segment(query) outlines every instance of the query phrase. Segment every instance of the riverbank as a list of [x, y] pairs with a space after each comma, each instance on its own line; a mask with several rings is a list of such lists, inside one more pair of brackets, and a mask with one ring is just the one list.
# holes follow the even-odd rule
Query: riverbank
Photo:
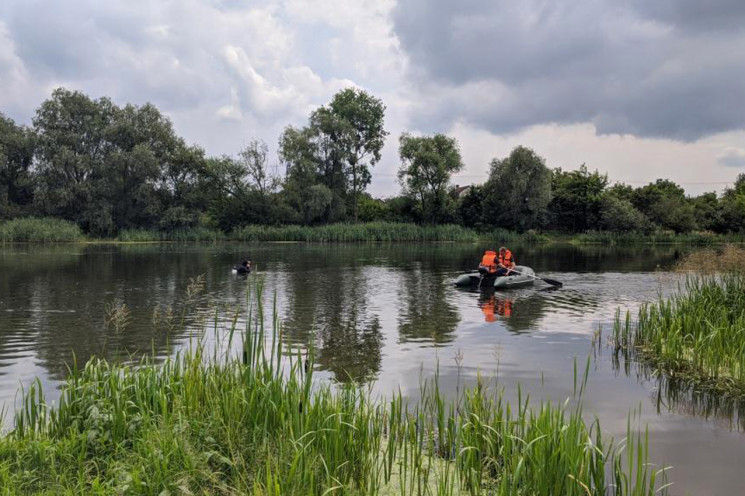
[[[616, 320], [613, 332], [613, 344], [616, 356], [623, 355], [625, 360], [641, 359], [661, 373], [671, 377], [686, 381], [699, 390], [712, 392], [726, 397], [745, 398], [745, 276], [742, 271], [744, 266], [739, 265], [739, 271], [711, 276], [692, 275], [671, 297], [642, 306], [635, 319], [628, 314], [623, 318], [619, 315]], [[745, 258], [740, 250], [740, 260]], [[686, 267], [685, 261], [680, 265]]]
[[[412, 402], [398, 394], [387, 400], [372, 399], [363, 387], [347, 386], [332, 387], [313, 378], [313, 352], [295, 352], [283, 343], [278, 316], [270, 330], [251, 322], [249, 315], [262, 315], [262, 308], [242, 309], [227, 329], [214, 328], [225, 348], [211, 350], [203, 341], [158, 365], [146, 360], [134, 366], [118, 365], [94, 358], [81, 368], [73, 366], [57, 405], [47, 405], [38, 382], [25, 391], [11, 431], [0, 438], [0, 487], [9, 494], [300, 494], [307, 495], [338, 494], [545, 494], [582, 495], [590, 494], [639, 495], [665, 494], [663, 473], [649, 463], [647, 435], [633, 432], [631, 418], [626, 439], [615, 442], [604, 437], [599, 422], [586, 423], [582, 412], [583, 373], [576, 370], [573, 402], [532, 404], [521, 395], [515, 403], [505, 400], [500, 389], [481, 379], [452, 399], [441, 392], [437, 375], [423, 386], [420, 400]], [[235, 327], [239, 317], [247, 320], [245, 333]], [[185, 300], [196, 301], [197, 284]]]
[[315, 226], [300, 226], [296, 225], [274, 226], [250, 225], [225, 233], [215, 229], [201, 227], [168, 231], [140, 229], [124, 229], [116, 238], [100, 239], [87, 237], [75, 223], [53, 218], [23, 218], [0, 223], [0, 243], [150, 243], [171, 242], [175, 243], [204, 242], [214, 243], [234, 241], [243, 242], [357, 243], [402, 242], [522, 243], [557, 243], [614, 245], [635, 244], [665, 245], [670, 244], [703, 246], [745, 242], [745, 234], [719, 235], [707, 232], [678, 234], [672, 232], [634, 233], [593, 232], [572, 234], [548, 232], [544, 233], [532, 231], [521, 233], [500, 229], [478, 231], [458, 225], [423, 225], [388, 222], [375, 222], [352, 224], [335, 224]]

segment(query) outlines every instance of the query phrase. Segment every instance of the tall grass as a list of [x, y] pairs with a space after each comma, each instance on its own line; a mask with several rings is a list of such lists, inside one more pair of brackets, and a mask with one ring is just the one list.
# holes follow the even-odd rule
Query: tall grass
[[717, 248], [705, 249], [696, 251], [688, 255], [676, 264], [675, 269], [681, 272], [694, 272], [708, 274], [720, 272], [745, 272], [745, 248], [732, 244], [728, 244]]
[[34, 218], [30, 217], [10, 220], [0, 223], [0, 242], [6, 243], [21, 242], [39, 242], [43, 243], [52, 242], [64, 242], [81, 241], [85, 239], [85, 236], [77, 225], [71, 222], [60, 219], [52, 218]]
[[579, 244], [608, 244], [612, 245], [621, 244], [683, 244], [704, 246], [725, 243], [740, 243], [745, 242], [745, 234], [734, 234], [724, 235], [707, 232], [698, 232], [677, 234], [671, 231], [662, 231], [650, 233], [631, 232], [623, 233], [597, 231], [573, 235], [568, 238], [571, 242]]
[[196, 227], [167, 231], [162, 231], [146, 229], [125, 229], [120, 232], [115, 241], [126, 242], [200, 242], [202, 241], [215, 242], [225, 239], [225, 235], [218, 230], [200, 227]]
[[252, 225], [237, 229], [229, 235], [230, 239], [242, 241], [268, 241], [323, 242], [329, 243], [344, 242], [420, 242], [443, 241], [475, 241], [479, 239], [479, 235], [473, 231], [458, 225], [443, 225], [433, 226], [402, 223], [378, 222], [355, 224], [334, 224], [310, 227], [293, 225], [283, 226], [268, 226]]
[[[648, 463], [647, 434], [631, 434], [619, 445], [603, 437], [599, 423], [585, 424], [582, 413], [582, 380], [575, 404], [532, 403], [520, 393], [516, 403], [507, 402], [499, 389], [490, 388], [483, 379], [452, 400], [440, 391], [438, 376], [423, 385], [420, 402], [407, 402], [400, 393], [387, 400], [373, 400], [365, 389], [348, 386], [337, 389], [313, 380], [313, 352], [293, 351], [283, 343], [280, 323], [275, 312], [271, 329], [265, 329], [262, 306], [247, 309], [246, 329], [237, 330], [238, 312], [224, 331], [214, 327], [222, 346], [209, 347], [203, 339], [160, 365], [145, 360], [137, 366], [114, 365], [95, 358], [81, 368], [73, 365], [56, 407], [45, 402], [41, 383], [34, 383], [24, 393], [11, 432], [0, 439], [0, 486], [5, 494], [249, 494], [266, 495], [391, 494], [606, 495], [653, 495], [665, 477]], [[232, 353], [237, 342], [242, 353]]]
[[664, 299], [642, 306], [634, 323], [627, 312], [625, 319], [617, 315], [613, 333], [616, 354], [622, 353], [628, 358], [638, 355], [654, 364], [659, 370], [669, 375], [687, 378], [701, 388], [735, 396], [745, 396], [745, 276], [741, 271], [719, 277], [705, 276], [689, 277], [679, 291], [668, 299]]

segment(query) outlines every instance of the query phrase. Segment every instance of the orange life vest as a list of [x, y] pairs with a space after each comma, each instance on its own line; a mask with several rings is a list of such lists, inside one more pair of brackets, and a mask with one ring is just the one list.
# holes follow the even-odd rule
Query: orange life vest
[[514, 259], [512, 254], [510, 250], [506, 250], [503, 256], [500, 252], [498, 258], [498, 262], [504, 266], [510, 268], [514, 265]]
[[493, 251], [486, 251], [483, 256], [480, 266], [488, 270], [489, 273], [494, 273], [497, 269], [496, 259], [497, 257], [497, 253]]

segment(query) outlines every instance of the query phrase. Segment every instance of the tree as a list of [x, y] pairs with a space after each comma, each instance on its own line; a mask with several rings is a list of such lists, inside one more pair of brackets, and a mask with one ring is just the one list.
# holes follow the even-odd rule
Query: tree
[[269, 170], [268, 151], [268, 147], [263, 140], [252, 139], [238, 152], [238, 161], [244, 170], [249, 182], [249, 186], [257, 191], [261, 196], [266, 198], [271, 194], [275, 193], [280, 184], [280, 178]]
[[601, 175], [597, 170], [590, 174], [584, 164], [577, 170], [565, 171], [554, 169], [552, 176], [552, 197], [549, 207], [552, 218], [552, 224], [558, 229], [571, 232], [581, 232], [597, 227], [599, 220], [602, 194], [608, 183], [607, 175]]
[[90, 233], [103, 236], [112, 235], [122, 229], [137, 227], [171, 229], [196, 225], [206, 204], [201, 187], [205, 178], [204, 152], [197, 147], [189, 147], [175, 134], [171, 122], [152, 105], [118, 107], [106, 98], [94, 100], [83, 94], [59, 88], [38, 109], [33, 122], [38, 137], [37, 158], [38, 184], [35, 202], [41, 213], [74, 221]]
[[447, 189], [451, 175], [463, 169], [463, 165], [457, 140], [441, 134], [436, 134], [432, 136], [415, 137], [403, 132], [399, 139], [399, 154], [402, 163], [398, 173], [399, 179], [409, 193], [419, 199], [425, 219], [435, 223], [442, 221], [446, 213], [446, 208], [448, 200]]
[[16, 125], [13, 121], [0, 113], [0, 219], [13, 217], [27, 210], [33, 199], [33, 179], [31, 169], [35, 147], [35, 137], [32, 131], [25, 127]]
[[112, 233], [115, 229], [111, 213], [111, 205], [105, 201], [106, 187], [104, 181], [106, 156], [112, 146], [107, 138], [116, 109], [109, 99], [103, 98], [94, 101], [80, 92], [73, 92], [61, 88], [54, 90], [51, 98], [42, 103], [33, 120], [34, 127], [38, 137], [37, 159], [38, 187], [35, 199], [38, 209], [43, 214], [59, 217], [76, 222], [85, 230], [98, 234]]
[[650, 230], [651, 224], [644, 214], [637, 210], [629, 200], [616, 192], [611, 190], [608, 190], [600, 196], [599, 221], [598, 226], [603, 230], [615, 232], [645, 232]]
[[483, 224], [484, 196], [484, 188], [481, 186], [472, 186], [463, 196], [460, 200], [458, 206], [458, 215], [462, 224], [470, 228], [480, 228]]
[[336, 127], [341, 131], [334, 137], [338, 142], [347, 166], [346, 175], [351, 178], [352, 200], [354, 221], [357, 221], [357, 206], [359, 193], [364, 191], [371, 180], [369, 168], [375, 165], [381, 158], [381, 152], [387, 133], [384, 129], [384, 115], [386, 107], [381, 100], [370, 95], [366, 91], [353, 88], [347, 88], [335, 94], [329, 106], [330, 112], [344, 123]]
[[668, 180], [658, 179], [655, 183], [651, 183], [635, 190], [631, 196], [631, 200], [635, 207], [644, 214], [655, 224], [666, 229], [670, 229], [678, 233], [692, 231], [696, 226], [696, 221], [692, 205], [685, 196], [684, 190], [673, 182]]
[[501, 227], [523, 231], [544, 226], [547, 219], [547, 208], [551, 199], [551, 171], [546, 167], [544, 159], [539, 156], [531, 149], [519, 145], [511, 152], [510, 156], [502, 160], [492, 159], [489, 178], [484, 187], [485, 198], [484, 203], [485, 222]]
[[745, 173], [738, 174], [738, 176], [732, 188], [728, 188], [725, 192], [721, 200], [723, 224], [723, 232], [745, 232]]
[[695, 212], [696, 220], [698, 229], [720, 233], [726, 231], [724, 224], [722, 209], [718, 196], [715, 192], [708, 192], [691, 199]]

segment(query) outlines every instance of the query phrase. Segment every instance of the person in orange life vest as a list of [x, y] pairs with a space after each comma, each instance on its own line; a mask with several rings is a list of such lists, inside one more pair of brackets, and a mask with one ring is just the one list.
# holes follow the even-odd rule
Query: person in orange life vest
[[514, 258], [510, 250], [505, 247], [500, 247], [499, 252], [497, 259], [497, 265], [496, 276], [506, 276], [511, 273], [515, 266]]
[[483, 254], [482, 260], [479, 266], [479, 272], [483, 275], [488, 275], [493, 276], [497, 271], [497, 252], [488, 250]]
[[494, 322], [498, 319], [495, 314], [495, 300], [494, 296], [490, 296], [492, 297], [482, 301], [479, 305], [483, 314], [486, 322]]

